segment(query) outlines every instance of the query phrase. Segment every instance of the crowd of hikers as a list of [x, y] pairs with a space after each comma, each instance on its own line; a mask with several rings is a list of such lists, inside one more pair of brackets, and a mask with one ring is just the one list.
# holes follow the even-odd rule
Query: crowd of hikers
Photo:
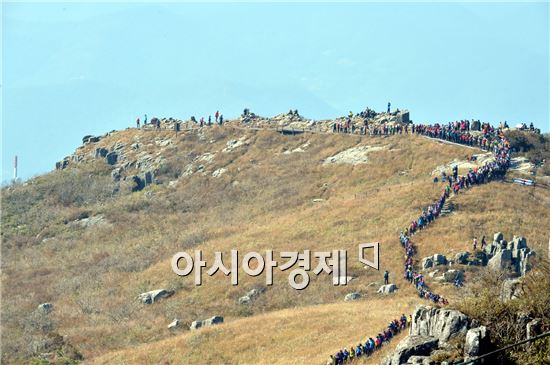
[[403, 314], [399, 319], [395, 319], [389, 323], [387, 327], [373, 338], [373, 337], [368, 338], [365, 342], [350, 346], [350, 348], [343, 348], [335, 354], [330, 356], [327, 365], [340, 365], [352, 361], [357, 358], [365, 358], [370, 356], [388, 342], [395, 336], [403, 330], [410, 326], [412, 319], [410, 314], [408, 320], [406, 316], [407, 315]]
[[[483, 137], [486, 141], [483, 145], [486, 149], [490, 149], [494, 156], [494, 161], [487, 162], [480, 167], [472, 168], [464, 175], [459, 175], [457, 165], [453, 166], [452, 170], [448, 175], [444, 173], [442, 177], [443, 182], [448, 182], [436, 202], [426, 208], [416, 220], [411, 221], [409, 225], [400, 232], [399, 240], [405, 251], [404, 274], [405, 280], [414, 285], [420, 298], [427, 299], [438, 305], [448, 305], [448, 300], [436, 293], [429, 290], [423, 275], [414, 269], [414, 262], [415, 247], [410, 238], [416, 233], [427, 227], [432, 221], [439, 217], [444, 204], [452, 194], [458, 194], [461, 190], [469, 188], [474, 185], [481, 184], [503, 177], [510, 165], [511, 151], [509, 143], [503, 134], [501, 128], [496, 129], [488, 125], [483, 125]], [[389, 340], [401, 330], [411, 324], [412, 319], [409, 315], [409, 322], [404, 314], [399, 321], [392, 321], [388, 329], [376, 336], [376, 339], [369, 338], [364, 345], [360, 344], [355, 347], [351, 347], [349, 351], [345, 348], [339, 351], [335, 355], [331, 355], [327, 365], [342, 364], [360, 356], [368, 356]], [[469, 132], [469, 123], [455, 123], [444, 128], [445, 132], [452, 128], [453, 137], [445, 133], [436, 133], [430, 137], [441, 139], [455, 138], [456, 143], [469, 144], [469, 140], [461, 137]], [[421, 126], [420, 129], [415, 128], [413, 133], [423, 134], [427, 131], [439, 131], [440, 127], [426, 126]], [[457, 278], [452, 285], [456, 287], [462, 287], [462, 282]], [[384, 273], [384, 282], [388, 283], [389, 273], [386, 269]], [[474, 238], [473, 246], [477, 248], [477, 238]], [[481, 243], [485, 244], [484, 236]]]

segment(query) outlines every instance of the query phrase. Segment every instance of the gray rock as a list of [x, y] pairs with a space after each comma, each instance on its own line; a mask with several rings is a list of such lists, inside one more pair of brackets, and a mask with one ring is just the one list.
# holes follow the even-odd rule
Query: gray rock
[[456, 263], [466, 265], [468, 261], [469, 256], [470, 256], [469, 252], [460, 252], [455, 255], [455, 261]]
[[179, 327], [180, 325], [180, 321], [178, 319], [174, 319], [167, 327], [169, 329], [175, 329]]
[[498, 232], [494, 234], [494, 242], [500, 243], [503, 239], [503, 234], [500, 232]]
[[443, 273], [443, 277], [445, 282], [453, 282], [458, 279], [461, 281], [463, 281], [464, 277], [464, 272], [461, 270], [452, 269]]
[[121, 171], [122, 173], [122, 169], [123, 168], [119, 167], [114, 169], [111, 171], [111, 177], [113, 180], [114, 181], [118, 181], [120, 180], [122, 176]]
[[432, 365], [436, 363], [432, 360], [431, 360], [430, 356], [422, 356], [414, 355], [409, 358], [406, 364], [409, 365]]
[[483, 350], [487, 347], [489, 340], [488, 331], [485, 326], [480, 326], [480, 327], [469, 329], [465, 337], [464, 349], [464, 353], [467, 359], [478, 356], [486, 351]]
[[105, 158], [107, 155], [108, 154], [108, 150], [104, 148], [96, 148], [94, 155], [95, 158]]
[[504, 270], [508, 270], [512, 268], [512, 252], [507, 249], [498, 250], [488, 262], [488, 267], [494, 270], [499, 271]]
[[435, 265], [445, 265], [447, 264], [447, 260], [446, 256], [439, 254], [434, 254], [433, 256], [433, 260]]
[[201, 321], [193, 321], [190, 327], [191, 330], [198, 329], [203, 327], [207, 327], [222, 323], [223, 323], [224, 319], [223, 317], [219, 316], [215, 316], [208, 319]]
[[238, 299], [238, 303], [243, 305], [248, 304], [249, 304], [256, 299], [259, 295], [265, 291], [265, 288], [254, 288], [249, 291], [243, 296]]
[[397, 346], [395, 351], [382, 360], [381, 365], [397, 365], [406, 364], [409, 359], [413, 356], [428, 356], [438, 345], [439, 340], [435, 337], [420, 335], [411, 335], [402, 340]]
[[153, 179], [154, 175], [153, 172], [149, 171], [148, 171], [144, 173], [144, 177], [143, 178], [145, 186], [149, 185], [153, 183]]
[[361, 298], [361, 294], [356, 292], [352, 292], [352, 293], [347, 293], [344, 299], [345, 301], [349, 301], [356, 300]]
[[53, 304], [49, 303], [43, 303], [39, 305], [38, 306], [38, 310], [43, 313], [47, 314], [50, 313], [53, 308]]
[[61, 161], [57, 162], [56, 163], [56, 170], [61, 170], [66, 168], [69, 164], [69, 160], [67, 158]]
[[501, 287], [500, 294], [500, 299], [505, 302], [509, 300], [515, 299], [522, 295], [523, 291], [521, 284], [522, 281], [518, 278], [514, 279], [508, 279], [503, 282]]
[[421, 264], [422, 269], [428, 269], [432, 267], [433, 267], [433, 261], [431, 255], [430, 257], [426, 257], [422, 259], [422, 263]]
[[486, 253], [482, 251], [476, 251], [474, 254], [474, 258], [482, 265], [484, 266], [487, 265], [488, 261], [488, 257]]
[[433, 254], [435, 255], [423, 258], [422, 263], [422, 267], [423, 269], [427, 269], [437, 265], [445, 265], [448, 263], [447, 259], [444, 255], [438, 254]]
[[377, 293], [387, 295], [395, 292], [398, 288], [395, 284], [388, 284], [382, 286], [378, 289]]
[[465, 334], [469, 328], [470, 324], [469, 318], [464, 314], [456, 310], [445, 309], [426, 306], [418, 306], [412, 316], [411, 335], [433, 336], [443, 343], [454, 337]]
[[100, 138], [101, 137], [96, 137], [89, 135], [85, 135], [82, 140], [83, 144], [92, 143], [94, 143], [99, 142]]
[[110, 152], [105, 156], [106, 160], [106, 162], [110, 165], [115, 165], [117, 162], [118, 158], [118, 154], [115, 152]]
[[163, 298], [167, 298], [171, 296], [176, 292], [172, 290], [161, 289], [157, 289], [152, 291], [146, 292], [139, 295], [138, 298], [139, 299], [145, 304], [151, 304]]
[[527, 272], [531, 270], [532, 266], [532, 260], [535, 256], [535, 252], [534, 251], [530, 251], [529, 248], [523, 248], [519, 250], [518, 249], [517, 262], [517, 272], [522, 276], [524, 276]]
[[140, 177], [136, 175], [135, 175], [131, 177], [132, 182], [131, 189], [132, 192], [141, 191], [145, 187], [145, 183], [143, 179]]

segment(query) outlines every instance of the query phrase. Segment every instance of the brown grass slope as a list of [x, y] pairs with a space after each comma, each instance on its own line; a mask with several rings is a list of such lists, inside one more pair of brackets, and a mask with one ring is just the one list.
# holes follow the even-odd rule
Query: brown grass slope
[[[403, 255], [397, 239], [399, 230], [438, 196], [443, 185], [431, 183], [430, 173], [435, 167], [457, 158], [465, 159], [473, 150], [433, 142], [422, 137], [404, 136], [377, 138], [341, 135], [314, 135], [284, 136], [271, 131], [243, 131], [226, 128], [205, 129], [202, 139], [195, 131], [181, 134], [165, 153], [166, 161], [158, 176], [163, 183], [138, 192], [113, 194], [109, 168], [102, 162], [88, 163], [33, 179], [30, 183], [2, 190], [2, 334], [2, 360], [6, 363], [22, 363], [37, 353], [44, 344], [44, 330], [32, 317], [38, 303], [49, 302], [55, 304], [47, 328], [65, 336], [88, 360], [124, 363], [283, 363], [316, 363], [342, 346], [348, 346], [376, 332], [392, 317], [413, 308], [418, 299], [400, 277]], [[454, 198], [459, 210], [414, 237], [420, 249], [418, 257], [467, 249], [472, 235], [490, 235], [495, 231], [524, 235], [541, 253], [547, 242], [547, 231], [540, 223], [548, 220], [549, 193], [498, 182], [468, 190]], [[179, 278], [170, 270], [170, 258], [176, 251], [202, 249], [209, 263], [214, 251], [313, 250], [348, 249], [348, 273], [357, 278], [345, 287], [333, 287], [329, 276], [312, 277], [308, 289], [298, 292], [288, 286], [286, 274], [275, 268], [274, 284], [250, 306], [238, 305], [237, 299], [251, 288], [264, 285], [265, 276], [253, 278], [240, 273], [240, 286], [231, 286], [228, 277], [203, 275], [203, 286], [195, 287], [191, 277]], [[357, 243], [381, 241], [381, 270], [388, 269], [401, 290], [393, 299], [378, 299], [368, 284], [381, 279], [379, 271], [364, 269], [356, 259]], [[359, 144], [385, 147], [370, 153], [368, 164], [322, 166], [322, 159]], [[165, 326], [176, 317], [185, 324], [214, 315], [224, 315], [226, 324], [194, 333], [170, 333]], [[107, 146], [119, 141], [131, 141], [138, 133], [141, 140], [172, 136], [171, 132], [151, 132], [128, 130], [113, 134], [100, 142]], [[138, 293], [162, 287], [177, 290], [173, 297], [146, 307], [136, 300]], [[216, 154], [211, 163], [204, 163], [204, 172], [182, 177], [184, 166], [207, 152]], [[84, 228], [66, 224], [82, 214], [105, 216], [107, 225]], [[227, 153], [221, 152], [228, 140], [237, 139], [244, 134], [250, 143]], [[343, 303], [345, 293], [359, 290], [368, 298], [356, 303]], [[210, 175], [222, 166], [228, 170], [216, 179]], [[305, 152], [284, 154], [309, 142]], [[443, 285], [436, 288], [452, 297], [456, 293]], [[166, 185], [179, 176], [178, 184], [173, 188]], [[313, 198], [323, 198], [324, 202], [312, 203]]]

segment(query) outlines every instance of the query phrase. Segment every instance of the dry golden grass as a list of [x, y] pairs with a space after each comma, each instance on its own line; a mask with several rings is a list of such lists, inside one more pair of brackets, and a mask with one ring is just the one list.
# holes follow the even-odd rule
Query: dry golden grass
[[[404, 312], [410, 312], [414, 306], [412, 301], [394, 297], [349, 303], [341, 303], [289, 309], [262, 314], [249, 318], [236, 320], [213, 327], [196, 330], [164, 340], [112, 353], [93, 359], [89, 364], [321, 364], [325, 364], [329, 353], [335, 352], [344, 347], [348, 348], [375, 335], [388, 324], [387, 318], [398, 317]], [[373, 356], [370, 360], [374, 361], [378, 358]]]
[[[173, 131], [150, 132], [127, 130], [114, 134], [99, 142], [107, 148], [118, 141], [131, 144], [136, 138], [153, 153], [154, 139], [172, 136], [175, 144], [163, 152], [168, 162], [158, 177], [165, 183], [142, 191], [79, 206], [62, 206], [53, 198], [64, 186], [51, 181], [72, 183], [69, 173], [57, 172], [40, 177], [40, 182], [8, 192], [2, 191], [5, 207], [2, 213], [3, 246], [2, 267], [2, 330], [12, 334], [2, 342], [4, 362], [24, 362], [27, 355], [23, 323], [40, 302], [52, 302], [55, 308], [51, 316], [58, 332], [66, 336], [88, 359], [113, 359], [120, 363], [142, 363], [131, 356], [136, 345], [140, 359], [145, 361], [148, 346], [158, 352], [150, 361], [199, 363], [200, 355], [212, 362], [258, 363], [255, 348], [261, 348], [271, 362], [293, 363], [295, 354], [318, 363], [341, 346], [347, 346], [382, 328], [395, 313], [411, 309], [416, 297], [414, 290], [401, 279], [403, 253], [397, 238], [399, 231], [440, 195], [442, 185], [432, 183], [430, 173], [436, 166], [471, 155], [473, 150], [438, 143], [416, 136], [377, 138], [340, 135], [315, 135], [283, 136], [271, 131], [244, 131], [216, 128], [205, 131], [204, 141], [198, 138], [197, 131], [180, 134], [176, 140]], [[446, 254], [467, 249], [473, 234], [491, 236], [494, 231], [526, 235], [532, 248], [546, 248], [546, 233], [540, 222], [548, 221], [548, 193], [511, 185], [493, 183], [471, 189], [453, 199], [460, 209], [452, 215], [441, 219], [413, 238], [419, 248], [418, 258], [436, 253]], [[227, 277], [203, 275], [203, 286], [194, 287], [191, 277], [179, 278], [170, 270], [170, 258], [176, 251], [202, 249], [208, 263], [214, 251], [311, 250], [348, 249], [348, 274], [357, 278], [345, 287], [333, 287], [327, 274], [312, 279], [308, 290], [294, 291], [287, 283], [287, 275], [275, 269], [274, 284], [250, 306], [238, 305], [237, 299], [252, 287], [264, 286], [265, 276], [253, 278], [240, 274], [240, 286], [232, 287]], [[380, 272], [365, 269], [356, 259], [358, 242], [381, 242], [381, 271], [388, 269], [401, 290], [394, 298], [378, 299], [369, 283], [382, 281]], [[360, 143], [382, 146], [386, 149], [369, 154], [369, 164], [321, 166], [321, 160]], [[185, 323], [222, 314], [228, 322], [219, 328], [172, 336], [165, 326], [176, 317]], [[103, 215], [112, 225], [90, 229], [70, 228], [62, 222], [82, 211]], [[181, 178], [175, 189], [166, 186], [194, 157], [208, 152], [216, 154], [211, 163], [204, 163], [204, 172]], [[176, 290], [175, 296], [146, 307], [138, 302], [137, 294], [162, 287]], [[16, 194], [31, 196], [47, 184], [49, 195], [37, 195], [32, 210], [14, 208], [19, 200], [9, 199]], [[245, 134], [250, 143], [229, 153], [220, 153], [229, 139], [237, 139]], [[357, 290], [368, 298], [357, 303], [343, 303], [344, 295]], [[434, 286], [452, 298], [458, 293], [449, 286]], [[303, 153], [283, 154], [308, 142], [310, 147]], [[228, 171], [216, 179], [211, 173], [222, 166]], [[277, 337], [281, 343], [272, 349], [266, 342]], [[377, 313], [352, 318], [363, 309]], [[42, 234], [54, 239], [41, 244]], [[322, 203], [312, 203], [313, 198], [324, 198]], [[334, 326], [335, 319], [348, 326]], [[85, 153], [91, 152], [92, 146], [85, 146]]]

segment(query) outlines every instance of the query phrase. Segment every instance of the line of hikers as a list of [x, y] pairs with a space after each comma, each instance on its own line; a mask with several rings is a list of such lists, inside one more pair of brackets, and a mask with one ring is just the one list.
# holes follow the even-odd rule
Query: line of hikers
[[495, 134], [492, 143], [495, 160], [487, 162], [479, 168], [470, 169], [465, 176], [459, 176], [457, 164], [453, 168], [452, 175], [448, 176], [449, 185], [445, 187], [437, 201], [422, 212], [418, 219], [412, 221], [408, 227], [401, 231], [399, 239], [401, 244], [405, 250], [404, 277], [409, 282], [414, 284], [420, 297], [439, 304], [448, 304], [447, 300], [439, 295], [428, 290], [423, 275], [415, 271], [413, 257], [415, 253], [415, 248], [410, 239], [412, 235], [421, 230], [438, 217], [446, 201], [449, 197], [452, 190], [455, 195], [461, 190], [476, 184], [481, 184], [503, 177], [510, 165], [510, 156], [511, 152], [509, 143], [502, 134]]
[[352, 361], [357, 358], [364, 358], [372, 355], [376, 351], [381, 348], [384, 344], [389, 342], [395, 336], [403, 330], [410, 326], [413, 317], [410, 314], [408, 320], [405, 314], [403, 314], [399, 319], [395, 319], [389, 323], [386, 329], [379, 333], [374, 338], [370, 337], [363, 343], [360, 343], [355, 346], [351, 345], [349, 350], [346, 348], [342, 349], [335, 354], [330, 356], [329, 360], [327, 361], [327, 365], [340, 365]]
[[[447, 299], [429, 290], [422, 274], [414, 270], [414, 264], [413, 257], [415, 253], [415, 248], [411, 241], [412, 235], [421, 230], [438, 217], [446, 201], [450, 196], [452, 182], [454, 181], [453, 193], [457, 194], [461, 189], [468, 188], [475, 184], [482, 184], [503, 176], [510, 165], [510, 157], [511, 151], [509, 143], [500, 130], [495, 131], [490, 125], [487, 131], [492, 130], [488, 134], [491, 138], [495, 161], [487, 162], [479, 168], [470, 169], [466, 176], [458, 176], [458, 166], [453, 167], [452, 175], [449, 176], [450, 185], [445, 187], [437, 201], [424, 210], [418, 219], [411, 221], [410, 225], [400, 232], [399, 240], [405, 251], [405, 270], [404, 277], [409, 283], [414, 284], [420, 298], [429, 300], [437, 304], [444, 305], [448, 304]], [[399, 321], [395, 320], [389, 323], [388, 330], [376, 336], [374, 341], [371, 337], [364, 345], [360, 344], [350, 350], [344, 349], [331, 356], [326, 365], [336, 365], [344, 363], [360, 356], [369, 356], [384, 343], [388, 341], [400, 330], [411, 325], [413, 317], [409, 316], [409, 322], [404, 314]], [[386, 269], [384, 273], [384, 282], [388, 284], [389, 273]], [[463, 284], [455, 280], [454, 285], [459, 288]], [[474, 245], [478, 242], [476, 238]]]

